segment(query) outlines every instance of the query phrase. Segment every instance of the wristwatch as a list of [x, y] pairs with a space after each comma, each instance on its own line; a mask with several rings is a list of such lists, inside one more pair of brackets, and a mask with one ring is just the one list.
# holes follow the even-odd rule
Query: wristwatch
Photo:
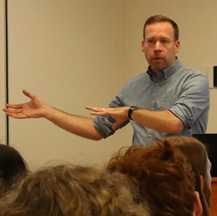
[[128, 111], [128, 117], [131, 121], [132, 120], [131, 116], [134, 110], [136, 110], [141, 109], [139, 107], [135, 106], [130, 106], [130, 107]]

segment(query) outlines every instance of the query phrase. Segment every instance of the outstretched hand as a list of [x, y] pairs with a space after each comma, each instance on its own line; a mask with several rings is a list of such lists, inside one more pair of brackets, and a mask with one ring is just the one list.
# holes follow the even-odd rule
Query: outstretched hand
[[31, 99], [29, 102], [21, 104], [5, 104], [6, 108], [3, 109], [6, 115], [10, 116], [17, 119], [33, 118], [37, 118], [45, 116], [44, 115], [44, 107], [46, 107], [47, 106], [44, 101], [39, 98], [38, 96], [33, 94], [26, 90], [23, 90], [23, 94], [30, 98]]
[[112, 127], [113, 130], [115, 131], [119, 125], [120, 125], [125, 122], [128, 118], [128, 113], [129, 107], [125, 107], [109, 108], [102, 108], [86, 106], [86, 109], [93, 111], [89, 113], [92, 115], [96, 115], [100, 116], [109, 115], [113, 117], [116, 120]]

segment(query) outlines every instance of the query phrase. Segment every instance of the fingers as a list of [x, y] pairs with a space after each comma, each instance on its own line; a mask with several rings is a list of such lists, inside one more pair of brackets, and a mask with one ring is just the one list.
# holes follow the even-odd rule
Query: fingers
[[22, 113], [15, 113], [5, 112], [6, 115], [16, 119], [23, 119], [28, 117]]
[[108, 114], [107, 110], [108, 111], [108, 109], [106, 110], [105, 108], [92, 107], [86, 106], [85, 108], [92, 111], [92, 112], [89, 113], [92, 115], [99, 115], [100, 116], [107, 115]]
[[14, 117], [12, 118], [20, 119], [29, 118], [29, 116], [25, 114], [24, 114], [22, 109], [10, 109], [4, 108], [3, 110], [7, 116]]
[[123, 108], [102, 108], [86, 106], [85, 108], [88, 110], [89, 110], [93, 111], [89, 113], [92, 115], [103, 116], [108, 115], [112, 116], [115, 120], [114, 125], [113, 123], [112, 129], [115, 131], [119, 125], [125, 121], [126, 121], [126, 118], [124, 114], [123, 116]]
[[116, 130], [119, 125], [117, 122], [117, 121], [113, 124], [112, 128], [115, 132]]
[[95, 112], [104, 112], [107, 110], [105, 108], [101, 108], [95, 107], [86, 106], [85, 108], [88, 110], [91, 110]]
[[22, 111], [22, 109], [9, 109], [5, 108], [2, 110], [6, 113], [21, 113]]
[[33, 99], [33, 98], [35, 95], [24, 89], [23, 92], [23, 94], [32, 99]]
[[6, 108], [3, 109], [3, 110], [7, 116], [10, 116], [14, 118], [18, 118], [20, 119], [28, 117], [26, 116], [22, 113], [22, 104], [17, 105], [11, 104], [6, 104]]
[[6, 104], [5, 106], [7, 107], [2, 110], [10, 108], [15, 109], [21, 109], [23, 106], [23, 104]]

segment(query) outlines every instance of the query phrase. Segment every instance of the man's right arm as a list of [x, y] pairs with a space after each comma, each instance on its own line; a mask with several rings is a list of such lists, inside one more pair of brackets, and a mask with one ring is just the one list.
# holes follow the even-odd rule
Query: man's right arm
[[102, 136], [96, 129], [91, 118], [84, 117], [70, 114], [57, 109], [49, 106], [46, 111], [44, 117], [48, 120], [52, 122], [63, 129], [76, 135], [86, 138], [94, 140], [99, 140], [103, 138]]
[[48, 105], [40, 98], [38, 96], [31, 93], [25, 90], [22, 90], [24, 94], [31, 99], [29, 102], [21, 104], [6, 104], [6, 108], [3, 109], [6, 115], [10, 116], [17, 119], [34, 118], [38, 118], [42, 117], [52, 122], [63, 129], [64, 129], [74, 134], [82, 137], [91, 139], [95, 140], [99, 140], [103, 138], [102, 136], [96, 129], [91, 118], [73, 115], [67, 113], [52, 107]]

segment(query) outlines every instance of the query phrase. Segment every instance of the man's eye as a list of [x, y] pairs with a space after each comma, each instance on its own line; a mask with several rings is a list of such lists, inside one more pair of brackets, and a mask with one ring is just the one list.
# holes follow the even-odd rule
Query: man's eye
[[161, 43], [166, 44], [170, 42], [167, 40], [162, 40]]
[[154, 40], [148, 40], [148, 43], [154, 43]]

